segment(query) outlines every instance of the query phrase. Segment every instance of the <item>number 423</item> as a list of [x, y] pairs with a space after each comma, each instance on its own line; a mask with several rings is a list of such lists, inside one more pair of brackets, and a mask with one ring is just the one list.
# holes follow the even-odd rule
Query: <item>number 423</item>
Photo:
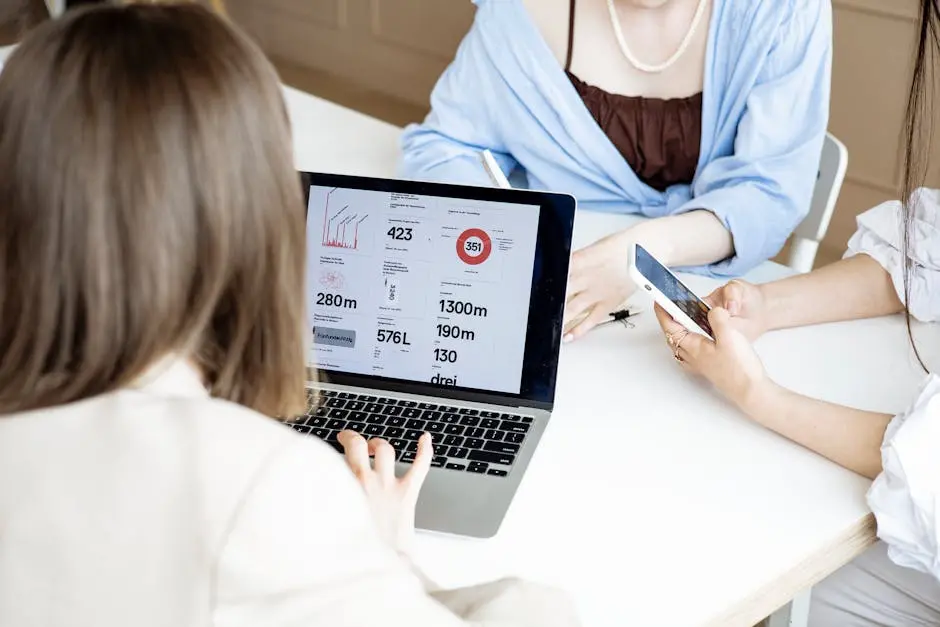
[[411, 227], [391, 227], [386, 234], [393, 240], [406, 241], [411, 241], [413, 238], [413, 232]]

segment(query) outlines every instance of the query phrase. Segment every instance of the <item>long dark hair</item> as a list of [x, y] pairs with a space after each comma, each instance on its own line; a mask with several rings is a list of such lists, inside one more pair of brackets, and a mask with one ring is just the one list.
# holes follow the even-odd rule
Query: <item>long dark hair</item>
[[288, 116], [274, 68], [247, 36], [196, 3], [87, 7], [33, 29], [0, 72], [0, 291], [0, 415], [69, 403], [130, 386], [166, 357], [188, 358], [199, 368], [212, 395], [273, 416], [293, 416], [305, 410], [304, 300], [304, 226], [302, 193], [294, 167]]
[[923, 186], [927, 173], [932, 136], [933, 109], [936, 85], [936, 63], [940, 53], [940, 0], [922, 0], [917, 48], [904, 125], [904, 173], [901, 196], [903, 209], [902, 250], [904, 262], [904, 279], [903, 284], [907, 331], [917, 358], [923, 368], [927, 368], [914, 342], [911, 325], [910, 300], [911, 284], [914, 267], [913, 254], [911, 250], [911, 237], [916, 208], [912, 196], [916, 189]]

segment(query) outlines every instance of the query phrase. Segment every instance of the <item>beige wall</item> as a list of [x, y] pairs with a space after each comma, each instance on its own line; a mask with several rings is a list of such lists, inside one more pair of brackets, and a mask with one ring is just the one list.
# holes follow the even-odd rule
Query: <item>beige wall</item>
[[[435, 80], [451, 58], [461, 38], [471, 23], [474, 8], [469, 0], [228, 0], [230, 13], [259, 39], [270, 54], [295, 64], [339, 75], [369, 88], [424, 107]], [[899, 138], [902, 124], [918, 0], [833, 0], [835, 46], [831, 130], [847, 144], [851, 158], [847, 179], [820, 258], [828, 261], [838, 256], [853, 231], [856, 214], [895, 195], [899, 177]], [[940, 182], [940, 174], [931, 178]]]
[[900, 142], [915, 34], [918, 0], [834, 0], [834, 64], [830, 130], [847, 144], [850, 155], [849, 170], [825, 244], [832, 251], [841, 251], [855, 228], [855, 215], [887, 199], [896, 198], [901, 173]]
[[269, 54], [287, 61], [348, 78], [374, 90], [424, 106], [436, 79], [450, 61], [462, 37], [472, 22], [474, 7], [469, 0], [226, 0], [232, 18], [244, 25], [258, 39]]

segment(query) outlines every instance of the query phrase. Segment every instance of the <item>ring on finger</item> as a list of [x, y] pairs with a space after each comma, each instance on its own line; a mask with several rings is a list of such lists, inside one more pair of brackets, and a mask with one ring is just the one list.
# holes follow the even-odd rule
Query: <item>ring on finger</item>
[[673, 340], [674, 354], [674, 358], [678, 363], [683, 363], [684, 361], [680, 355], [681, 344], [688, 335], [690, 331], [684, 330], [678, 333], [678, 338]]

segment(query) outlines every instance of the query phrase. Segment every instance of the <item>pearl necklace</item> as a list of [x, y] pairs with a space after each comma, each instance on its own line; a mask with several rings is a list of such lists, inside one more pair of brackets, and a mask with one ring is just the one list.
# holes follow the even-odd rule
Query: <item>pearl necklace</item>
[[647, 73], [660, 73], [673, 66], [686, 51], [699, 27], [705, 12], [708, 0], [699, 0], [689, 31], [674, 54], [663, 63], [656, 65], [651, 65], [641, 62], [635, 57], [627, 44], [621, 28], [619, 16], [613, 0], [607, 0], [611, 23], [616, 39], [623, 54], [630, 64], [640, 71]]

